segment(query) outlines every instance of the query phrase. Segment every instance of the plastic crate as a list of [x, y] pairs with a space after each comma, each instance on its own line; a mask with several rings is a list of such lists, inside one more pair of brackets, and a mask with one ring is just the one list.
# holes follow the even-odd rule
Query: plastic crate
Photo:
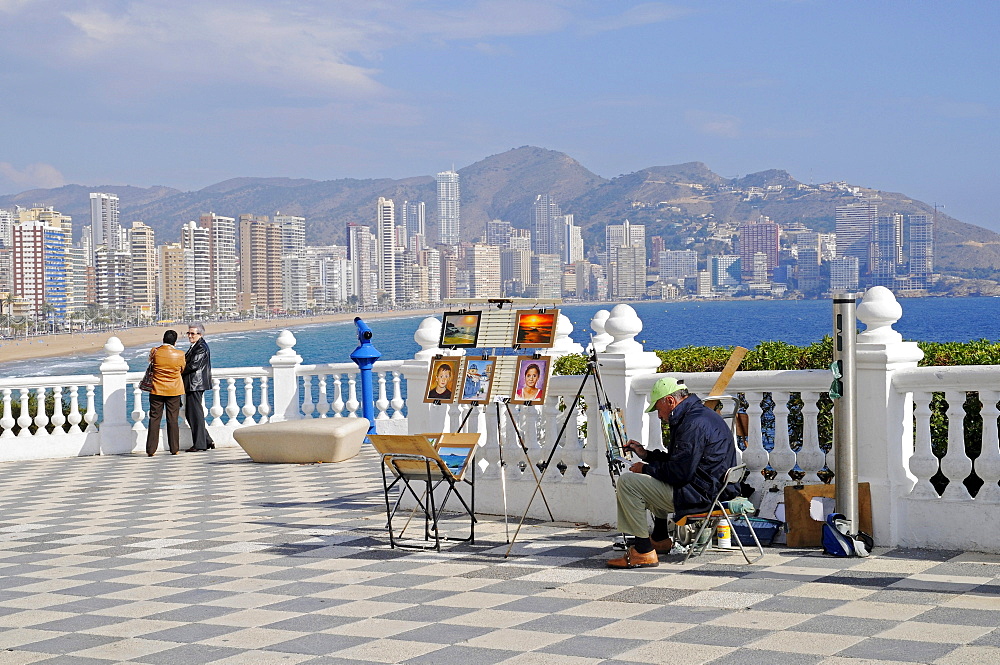
[[[758, 538], [762, 546], [770, 546], [782, 527], [784, 522], [776, 520], [754, 517], [749, 517]], [[738, 539], [745, 546], [749, 545], [754, 546], [753, 538], [742, 517], [735, 517], [732, 521], [732, 527], [733, 537]]]

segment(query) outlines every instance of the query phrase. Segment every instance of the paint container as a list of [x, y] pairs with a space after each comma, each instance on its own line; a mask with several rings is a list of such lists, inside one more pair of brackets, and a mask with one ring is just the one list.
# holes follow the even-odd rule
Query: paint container
[[731, 525], [727, 519], [724, 518], [719, 520], [716, 527], [716, 546], [720, 549], [730, 549], [732, 545], [731, 542]]

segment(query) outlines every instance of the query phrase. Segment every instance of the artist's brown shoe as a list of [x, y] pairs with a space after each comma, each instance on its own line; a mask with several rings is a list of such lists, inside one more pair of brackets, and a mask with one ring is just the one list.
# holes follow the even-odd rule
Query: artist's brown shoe
[[638, 553], [634, 547], [630, 547], [622, 558], [613, 559], [607, 560], [607, 566], [613, 568], [625, 569], [651, 567], [655, 567], [659, 565], [658, 556], [656, 550], [651, 551], [647, 553]]
[[669, 553], [673, 548], [673, 540], [669, 537], [661, 541], [650, 539], [650, 541], [656, 552]]

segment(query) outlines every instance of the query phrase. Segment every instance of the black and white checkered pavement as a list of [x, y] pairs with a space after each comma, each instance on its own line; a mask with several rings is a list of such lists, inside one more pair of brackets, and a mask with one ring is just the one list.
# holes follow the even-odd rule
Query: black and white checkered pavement
[[[870, 559], [832, 559], [817, 551], [774, 548], [758, 563], [747, 566], [739, 555], [709, 554], [681, 567], [678, 557], [663, 556], [658, 569], [609, 571], [611, 532], [568, 524], [533, 523], [523, 529], [511, 558], [506, 561], [503, 519], [485, 518], [477, 529], [477, 545], [455, 545], [442, 552], [388, 549], [378, 458], [368, 450], [350, 462], [328, 465], [257, 465], [236, 449], [196, 454], [80, 458], [0, 463], [0, 664], [165, 664], [306, 663], [563, 664], [618, 663], [871, 665], [879, 663], [1000, 664], [1000, 556], [942, 551], [880, 550]], [[422, 521], [413, 519], [413, 535], [422, 533]]]

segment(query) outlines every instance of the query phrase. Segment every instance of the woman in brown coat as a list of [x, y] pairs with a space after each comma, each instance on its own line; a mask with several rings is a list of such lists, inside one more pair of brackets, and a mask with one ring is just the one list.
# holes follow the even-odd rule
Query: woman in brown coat
[[149, 421], [146, 444], [147, 456], [153, 456], [158, 448], [160, 424], [164, 409], [166, 410], [166, 425], [168, 446], [171, 454], [177, 454], [179, 450], [179, 428], [178, 421], [180, 402], [180, 397], [185, 391], [181, 375], [185, 365], [185, 355], [183, 351], [174, 347], [178, 334], [173, 330], [167, 330], [163, 336], [163, 345], [150, 350], [149, 359], [153, 367], [152, 386], [149, 396]]

